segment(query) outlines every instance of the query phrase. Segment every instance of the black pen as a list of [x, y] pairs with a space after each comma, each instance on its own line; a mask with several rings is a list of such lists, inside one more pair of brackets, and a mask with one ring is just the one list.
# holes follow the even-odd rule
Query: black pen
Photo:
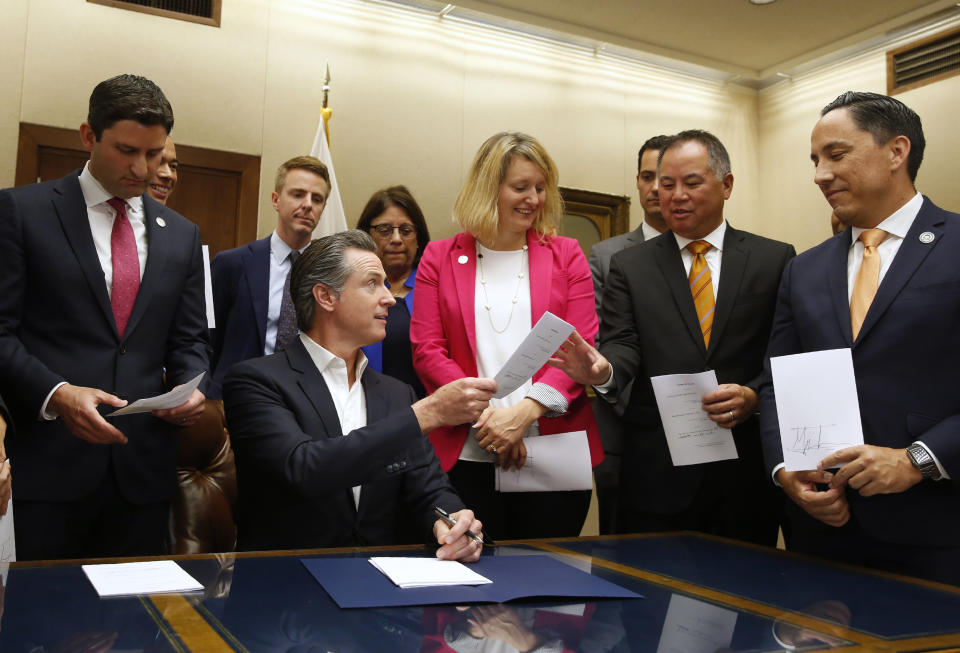
[[[434, 511], [436, 515], [450, 527], [454, 527], [456, 524], [456, 520], [440, 506], [435, 506]], [[465, 534], [475, 542], [480, 545], [484, 545], [483, 538], [468, 529]]]

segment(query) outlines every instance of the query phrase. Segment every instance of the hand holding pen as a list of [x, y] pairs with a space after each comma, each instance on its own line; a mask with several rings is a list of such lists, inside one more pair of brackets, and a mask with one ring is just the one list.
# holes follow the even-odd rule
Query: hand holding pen
[[471, 510], [465, 509], [449, 515], [443, 508], [436, 506], [433, 511], [439, 518], [434, 526], [434, 533], [441, 547], [437, 552], [438, 559], [476, 561], [479, 557], [483, 544], [483, 538], [472, 530], [474, 526], [482, 532], [482, 525], [480, 521], [475, 519]]

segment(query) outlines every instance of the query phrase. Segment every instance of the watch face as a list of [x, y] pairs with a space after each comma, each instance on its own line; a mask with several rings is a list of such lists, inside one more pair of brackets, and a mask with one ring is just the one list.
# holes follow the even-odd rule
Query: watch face
[[913, 444], [907, 447], [907, 451], [914, 465], [922, 474], [924, 478], [940, 478], [939, 471], [933, 459], [925, 448], [917, 444]]

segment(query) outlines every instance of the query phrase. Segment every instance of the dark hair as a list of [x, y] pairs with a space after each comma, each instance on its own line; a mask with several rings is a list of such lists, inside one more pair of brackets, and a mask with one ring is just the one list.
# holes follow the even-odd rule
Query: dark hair
[[145, 77], [128, 74], [122, 74], [99, 83], [93, 90], [90, 97], [87, 121], [98, 142], [104, 130], [121, 120], [133, 120], [145, 126], [162, 125], [169, 135], [174, 123], [172, 107], [162, 91], [157, 85]]
[[286, 177], [290, 170], [299, 169], [306, 170], [322, 178], [326, 183], [328, 187], [328, 192], [332, 190], [332, 186], [327, 166], [317, 158], [308, 155], [304, 155], [289, 159], [279, 166], [275, 178], [275, 190], [278, 194], [282, 189], [285, 183]]
[[688, 142], [696, 142], [702, 145], [707, 149], [708, 157], [708, 167], [719, 181], [732, 171], [728, 152], [720, 140], [712, 134], [704, 130], [695, 129], [682, 131], [670, 137], [666, 143], [661, 147], [658, 159], [658, 167], [662, 162], [665, 152]]
[[920, 117], [914, 111], [898, 100], [885, 95], [869, 92], [860, 92], [846, 91], [821, 110], [821, 117], [834, 110], [844, 108], [849, 112], [857, 128], [873, 135], [876, 145], [882, 145], [899, 135], [903, 135], [910, 141], [911, 147], [908, 157], [907, 169], [911, 182], [915, 181], [922, 161], [925, 148], [925, 140]]
[[290, 290], [295, 309], [298, 327], [304, 332], [309, 331], [313, 325], [315, 302], [313, 298], [313, 287], [322, 283], [336, 293], [341, 292], [354, 268], [345, 261], [345, 250], [351, 248], [375, 252], [376, 246], [372, 238], [366, 232], [355, 230], [348, 230], [313, 240], [297, 259], [291, 268]]
[[355, 228], [369, 234], [371, 227], [372, 220], [380, 216], [391, 206], [395, 206], [401, 209], [408, 215], [416, 229], [418, 249], [413, 262], [413, 267], [417, 266], [425, 248], [430, 240], [428, 228], [422, 211], [410, 192], [405, 185], [395, 185], [377, 191], [371, 196], [363, 210]]
[[646, 150], [655, 150], [660, 151], [669, 141], [670, 137], [666, 135], [658, 135], [648, 139], [639, 149], [637, 163], [637, 171], [639, 176], [642, 166], [642, 158]]

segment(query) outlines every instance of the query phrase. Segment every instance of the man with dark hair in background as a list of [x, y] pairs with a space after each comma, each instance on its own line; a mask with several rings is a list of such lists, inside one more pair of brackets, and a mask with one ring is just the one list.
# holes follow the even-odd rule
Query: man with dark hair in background
[[[642, 223], [635, 230], [609, 238], [593, 245], [589, 255], [589, 263], [592, 275], [598, 316], [601, 311], [603, 290], [609, 271], [611, 257], [619, 251], [654, 238], [664, 232], [667, 228], [660, 209], [657, 165], [660, 149], [669, 140], [666, 135], [657, 135], [644, 142], [638, 153], [638, 171], [636, 183], [643, 215]], [[605, 455], [604, 461], [594, 468], [599, 514], [599, 534], [612, 534], [620, 532], [617, 525], [619, 487], [623, 433], [621, 421], [610, 404], [600, 399], [592, 402]]]
[[331, 188], [328, 170], [322, 162], [311, 156], [299, 156], [286, 161], [278, 169], [271, 199], [278, 218], [276, 230], [268, 237], [218, 254], [211, 263], [211, 271], [216, 327], [212, 333], [213, 355], [212, 361], [213, 377], [209, 393], [212, 398], [220, 399], [223, 379], [230, 367], [241, 361], [282, 350], [297, 333], [295, 313], [289, 290], [289, 277], [293, 262], [309, 244], [326, 203]]
[[[782, 269], [795, 254], [793, 246], [735, 229], [724, 218], [724, 208], [734, 186], [729, 157], [723, 144], [709, 132], [689, 129], [673, 137], [660, 149], [659, 174], [661, 210], [670, 232], [613, 255], [602, 307], [600, 353], [575, 333], [553, 362], [579, 382], [594, 384], [598, 393], [608, 395], [625, 424], [623, 469], [630, 471], [621, 478], [621, 529], [627, 532], [694, 530], [771, 546], [776, 544], [782, 501], [764, 472], [756, 413], [757, 391], [763, 375], [763, 358]], [[702, 397], [702, 410], [720, 427], [733, 430], [737, 459], [674, 466], [649, 377], [698, 372], [714, 369], [720, 387]]]
[[58, 180], [0, 191], [0, 391], [9, 404], [17, 433], [7, 441], [7, 453], [18, 462], [15, 484], [17, 555], [22, 559], [35, 559], [164, 554], [170, 500], [176, 486], [173, 429], [193, 423], [203, 410], [204, 394], [198, 389], [178, 407], [105, 420], [101, 410], [165, 392], [209, 369], [200, 238], [197, 226], [145, 195], [146, 186], [159, 163], [174, 117], [168, 101], [156, 84], [140, 76], [120, 75], [98, 84], [91, 95], [88, 118], [80, 127], [81, 142], [91, 157], [83, 169]]
[[960, 275], [955, 244], [960, 235], [960, 216], [940, 209], [916, 190], [915, 181], [923, 157], [925, 140], [919, 116], [897, 99], [874, 93], [846, 92], [825, 107], [811, 134], [811, 158], [815, 167], [814, 179], [846, 230], [800, 255], [787, 266], [779, 294], [768, 356], [844, 348], [851, 348], [864, 443], [826, 456], [815, 470], [789, 472], [784, 468], [774, 386], [766, 381], [759, 391], [764, 449], [767, 467], [788, 497], [790, 529], [787, 545], [792, 550], [960, 585], [960, 494], [954, 481], [960, 471], [960, 394], [956, 390], [960, 334]]
[[148, 183], [146, 192], [154, 199], [165, 206], [176, 185], [178, 180], [179, 161], [177, 157], [176, 149], [172, 138], [168, 136], [163, 151], [160, 163]]
[[[432, 530], [440, 558], [477, 560], [482, 547], [464, 535], [469, 528], [479, 535], [480, 525], [454, 492], [425, 434], [438, 427], [475, 421], [496, 389], [493, 379], [464, 378], [442, 387], [418, 402], [412, 387], [369, 368], [360, 348], [385, 338], [387, 309], [396, 302], [385, 282], [386, 276], [371, 236], [353, 229], [315, 240], [294, 264], [290, 286], [301, 331], [283, 351], [235, 365], [224, 381], [224, 404], [235, 451], [239, 482], [238, 521], [239, 548], [256, 550], [394, 544], [406, 525], [414, 525], [425, 542]], [[450, 529], [432, 512], [436, 505], [455, 515], [457, 525]]]

